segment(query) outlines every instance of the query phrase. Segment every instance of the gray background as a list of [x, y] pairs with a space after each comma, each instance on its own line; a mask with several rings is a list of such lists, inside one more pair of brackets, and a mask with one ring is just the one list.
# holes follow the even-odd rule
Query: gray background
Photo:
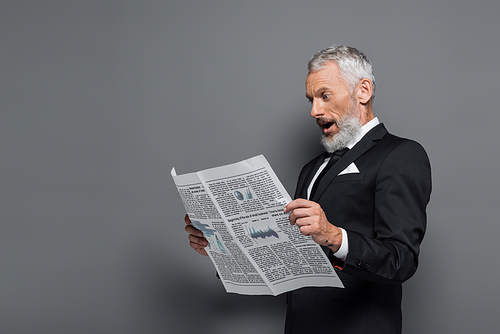
[[499, 1], [464, 1], [274, 1], [194, 0], [176, 1], [1, 1], [0, 6], [0, 145], [1, 149], [0, 318], [0, 333], [281, 333], [285, 309], [284, 298], [226, 295], [209, 260], [190, 251], [183, 228], [184, 210], [169, 173], [173, 166], [180, 174], [234, 162], [264, 153], [290, 193], [294, 192], [296, 176], [304, 163], [320, 152], [317, 129], [309, 114], [309, 105], [303, 94], [307, 60], [314, 52], [332, 44], [348, 44], [363, 50], [373, 63], [378, 86], [374, 112], [392, 133], [418, 140], [427, 150], [433, 167], [434, 188], [429, 209], [428, 231], [422, 247], [421, 264], [418, 273], [404, 285], [404, 333], [496, 333], [500, 325], [498, 311], [500, 293], [498, 261], [499, 209], [499, 114], [498, 109], [500, 66]]

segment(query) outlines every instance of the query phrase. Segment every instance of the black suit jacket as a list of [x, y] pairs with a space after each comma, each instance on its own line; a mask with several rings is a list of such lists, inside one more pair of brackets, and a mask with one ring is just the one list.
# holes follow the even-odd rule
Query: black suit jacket
[[[382, 123], [371, 130], [325, 174], [311, 200], [319, 203], [325, 212], [329, 222], [346, 230], [349, 244], [349, 253], [344, 264], [339, 262], [326, 247], [324, 248], [333, 264], [343, 269], [336, 269], [346, 289], [330, 288], [304, 288], [289, 293], [285, 331], [287, 334], [342, 333], [401, 333], [401, 284], [415, 273], [418, 263], [419, 248], [426, 228], [426, 207], [431, 193], [431, 176], [429, 160], [424, 150], [418, 143], [389, 134]], [[300, 173], [295, 198], [306, 198], [306, 190], [318, 168], [326, 156], [322, 154], [307, 164]], [[337, 175], [354, 161], [360, 173]]]

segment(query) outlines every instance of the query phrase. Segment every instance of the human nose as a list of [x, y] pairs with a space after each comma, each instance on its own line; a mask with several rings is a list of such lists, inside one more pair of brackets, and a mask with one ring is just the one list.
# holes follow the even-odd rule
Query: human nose
[[324, 113], [321, 107], [318, 103], [318, 102], [313, 100], [311, 110], [311, 116], [314, 118], [318, 118], [324, 116]]

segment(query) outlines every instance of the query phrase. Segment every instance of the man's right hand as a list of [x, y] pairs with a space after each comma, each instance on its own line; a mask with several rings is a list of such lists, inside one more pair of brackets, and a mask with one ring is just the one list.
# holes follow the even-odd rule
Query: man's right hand
[[207, 252], [206, 252], [205, 248], [208, 244], [208, 242], [206, 238], [204, 238], [203, 233], [192, 225], [190, 220], [187, 214], [186, 214], [184, 218], [184, 220], [186, 224], [185, 231], [189, 234], [188, 238], [190, 241], [190, 246], [197, 252], [202, 255], [208, 256]]

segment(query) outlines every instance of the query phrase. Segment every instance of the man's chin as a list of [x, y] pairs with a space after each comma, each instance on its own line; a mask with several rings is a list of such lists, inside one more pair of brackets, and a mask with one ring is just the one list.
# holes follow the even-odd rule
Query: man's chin
[[335, 141], [335, 134], [331, 134], [329, 135], [322, 135], [321, 138], [322, 143], [329, 145], [333, 145], [333, 144]]
[[336, 134], [331, 134], [327, 136], [326, 135], [322, 135], [321, 140], [321, 142], [326, 152], [331, 153], [343, 148], [338, 146], [340, 145], [339, 144], [335, 137], [336, 137]]

